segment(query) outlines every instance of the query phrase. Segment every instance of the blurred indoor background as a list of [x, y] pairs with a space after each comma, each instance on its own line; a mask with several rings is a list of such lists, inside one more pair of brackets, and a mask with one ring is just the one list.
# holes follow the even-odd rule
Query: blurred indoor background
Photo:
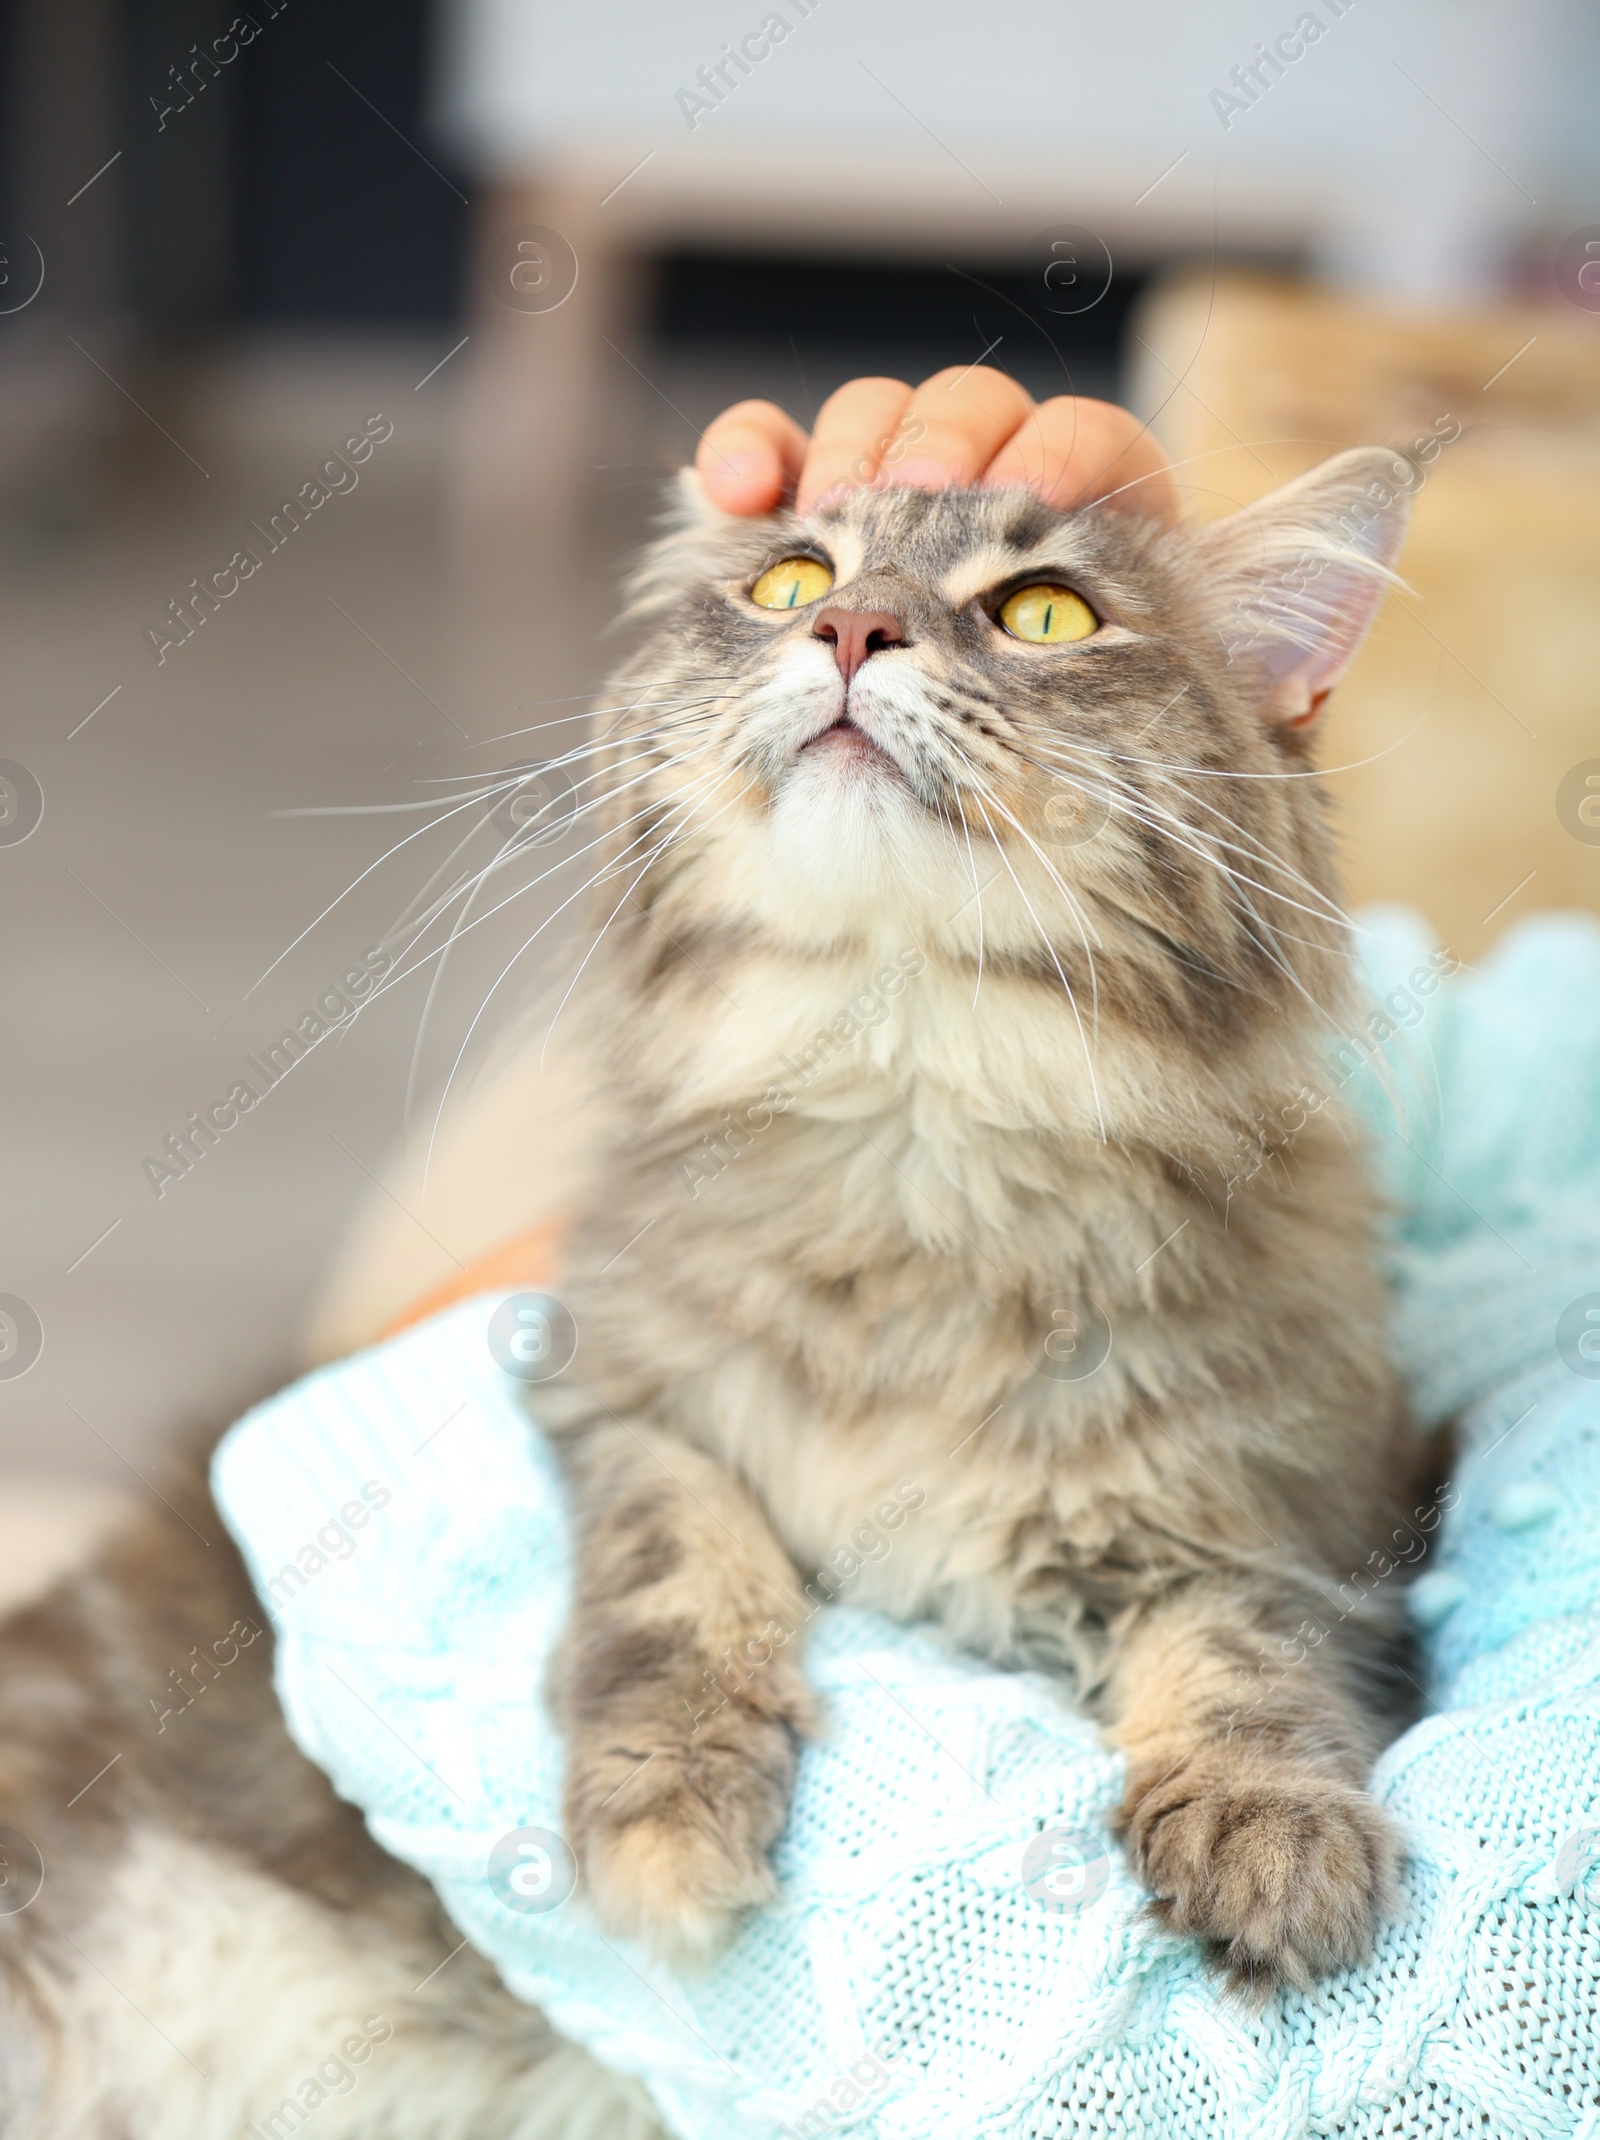
[[[397, 946], [433, 872], [467, 867], [478, 820], [402, 810], [485, 768], [550, 757], [580, 736], [621, 564], [710, 415], [736, 396], [770, 394], [803, 418], [846, 376], [989, 360], [1033, 388], [1132, 399], [1169, 445], [1197, 514], [1246, 500], [1342, 444], [1450, 435], [1420, 495], [1406, 578], [1327, 726], [1355, 894], [1418, 903], [1465, 960], [1535, 908], [1600, 904], [1600, 469], [1600, 19], [1577, 0], [1231, 0], [1096, 7], [1079, 0], [698, 0], [586, 10], [535, 0], [216, 0], [6, 0], [0, 12], [0, 586], [7, 700], [0, 749], [0, 949], [5, 1025], [0, 1294], [1, 1583], [20, 1586], [97, 1492], [143, 1493], [159, 1444], [184, 1422], [216, 1420], [290, 1370], [340, 1236], [368, 1209], [413, 1241], [419, 1278], [474, 1251], [396, 1153], [428, 1128], [458, 1053], [457, 1104], [567, 942], [582, 835], [530, 847], [517, 898], [458, 944], [351, 1015], [183, 1173], [166, 1145], [372, 949]], [[342, 474], [324, 464], [362, 434], [382, 440]], [[284, 501], [317, 497], [291, 534]]]

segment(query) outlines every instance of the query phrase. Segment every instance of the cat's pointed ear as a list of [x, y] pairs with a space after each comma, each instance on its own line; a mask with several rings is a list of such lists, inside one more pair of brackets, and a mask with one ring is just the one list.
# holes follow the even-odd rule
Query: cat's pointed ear
[[1410, 498], [1422, 476], [1415, 464], [1389, 449], [1359, 448], [1340, 454], [1241, 511], [1203, 530], [1198, 541], [1201, 565], [1210, 573], [1205, 599], [1228, 659], [1246, 694], [1267, 718], [1302, 728], [1315, 720], [1328, 694], [1350, 665], [1389, 585], [1400, 584], [1393, 568], [1406, 532]]

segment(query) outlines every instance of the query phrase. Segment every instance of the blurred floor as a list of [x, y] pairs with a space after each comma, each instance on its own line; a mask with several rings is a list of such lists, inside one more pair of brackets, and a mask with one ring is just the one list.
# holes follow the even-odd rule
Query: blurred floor
[[[77, 535], [13, 529], [0, 585], [9, 688], [2, 756], [26, 766], [44, 789], [44, 820], [24, 843], [0, 849], [6, 1047], [0, 1290], [25, 1299], [43, 1323], [44, 1353], [26, 1376], [0, 1383], [0, 1466], [94, 1474], [120, 1484], [182, 1420], [214, 1420], [282, 1375], [331, 1240], [398, 1131], [412, 1041], [430, 968], [319, 1048], [159, 1199], [142, 1168], [193, 1110], [224, 1099], [244, 1065], [383, 935], [427, 873], [405, 853], [375, 872], [250, 994], [262, 973], [416, 817], [280, 817], [274, 811], [417, 799], [422, 781], [474, 762], [462, 743], [541, 717], [494, 703], [474, 668], [471, 606], [448, 586], [441, 508], [450, 372], [417, 386], [453, 338], [357, 345], [267, 344], [228, 351], [133, 388], [149, 415], [132, 414], [104, 494]], [[537, 601], [510, 636], [483, 638], [508, 657], [515, 695], [531, 700], [580, 688], [597, 670], [608, 574], [597, 561], [553, 640]], [[372, 414], [395, 424], [347, 494], [332, 497], [275, 554], [253, 533]], [[193, 577], [216, 571], [244, 543], [264, 560], [198, 633], [159, 664], [145, 631]], [[461, 950], [459, 984], [441, 993], [438, 1031], [459, 1038], [458, 1010], [504, 963], [506, 937], [492, 925]]]

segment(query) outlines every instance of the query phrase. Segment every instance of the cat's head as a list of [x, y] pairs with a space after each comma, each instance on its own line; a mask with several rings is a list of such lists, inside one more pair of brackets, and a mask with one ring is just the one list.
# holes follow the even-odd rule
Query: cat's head
[[944, 962], [1035, 981], [1099, 1020], [1216, 1041], [1309, 995], [1330, 1001], [1345, 960], [1336, 879], [1308, 747], [1324, 697], [1349, 664], [1390, 580], [1416, 472], [1389, 450], [1348, 451], [1250, 508], [1207, 526], [1170, 528], [1108, 506], [1060, 514], [1021, 490], [861, 490], [811, 514], [734, 520], [706, 508], [688, 477], [674, 527], [644, 561], [631, 606], [646, 635], [621, 694], [615, 823], [625, 869], [677, 941], [759, 944], [805, 957], [911, 940]]

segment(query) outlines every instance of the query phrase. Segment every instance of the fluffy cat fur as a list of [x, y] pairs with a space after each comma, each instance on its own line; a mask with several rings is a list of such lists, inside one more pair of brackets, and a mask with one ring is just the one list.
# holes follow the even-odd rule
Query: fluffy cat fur
[[[941, 1621], [965, 1645], [1061, 1672], [1127, 1753], [1126, 1843], [1167, 1921], [1207, 1942], [1241, 1983], [1295, 1982], [1360, 1956], [1389, 1887], [1396, 1844], [1360, 1785], [1404, 1701], [1391, 1595], [1319, 1637], [1335, 1587], [1392, 1529], [1417, 1459], [1386, 1361], [1371, 1202], [1353, 1132], [1330, 1104], [1269, 1150], [1260, 1135], [1344, 1024], [1350, 973], [1309, 729], [1379, 599], [1404, 518], [1391, 455], [1350, 453], [1231, 523], [1166, 531], [1106, 507], [1061, 517], [1020, 493], [858, 493], [804, 520], [728, 521], [689, 487], [633, 589], [641, 646], [609, 701], [629, 701], [581, 776], [608, 825], [595, 946], [571, 999], [604, 1127], [561, 1286], [580, 1344], [538, 1407], [572, 1480], [578, 1590], [556, 1687], [570, 1737], [570, 1832], [592, 1899], [613, 1928], [695, 1953], [766, 1895], [799, 1739], [815, 1727], [798, 1632], [847, 1567], [853, 1601]], [[458, 1943], [425, 1883], [387, 1858], [287, 1738], [270, 1686], [270, 1636], [194, 1464], [95, 1565], [0, 1630], [0, 1821], [43, 1851], [46, 1885], [24, 1911], [0, 1911], [0, 2133], [36, 2140], [219, 2140], [243, 2130], [531, 2140], [651, 2140], [644, 2096], [560, 2042]], [[1024, 646], [996, 627], [996, 597], [1039, 575], [1079, 587], [1104, 623], [1078, 645]], [[774, 614], [747, 599], [761, 568], [801, 549], [833, 563], [826, 603]], [[846, 688], [828, 634], [851, 608], [896, 622]]]
[[[889, 1551], [851, 1573], [851, 1599], [901, 1617], [935, 1617], [971, 1648], [1065, 1673], [1127, 1755], [1126, 1845], [1167, 1922], [1204, 1940], [1242, 1983], [1297, 1982], [1360, 1957], [1391, 1887], [1395, 1838], [1360, 1786], [1396, 1715], [1395, 1600], [1322, 1639], [1335, 1584], [1393, 1529], [1417, 1456], [1387, 1361], [1370, 1192], [1350, 1124], [1326, 1108], [1236, 1194], [1233, 1157], [1303, 1084], [1348, 1019], [1351, 970], [1308, 732], [1380, 599], [1405, 517], [1392, 454], [1347, 453], [1248, 513], [1203, 530], [1166, 530], [1112, 508], [1060, 516], [1022, 492], [858, 492], [801, 521], [733, 522], [686, 504], [634, 591], [645, 647], [612, 688], [628, 705], [600, 762], [613, 794], [610, 908], [578, 1009], [614, 1125], [574, 1232], [561, 1293], [581, 1335], [576, 1362], [540, 1399], [573, 1487], [578, 1593], [557, 1683], [570, 1737], [568, 1823], [592, 1897], [614, 1929], [694, 1953], [773, 1889], [765, 1854], [782, 1824], [798, 1743], [816, 1724], [798, 1652], [808, 1586], [897, 1488], [917, 1504]], [[1102, 621], [1090, 638], [1051, 647], [1007, 637], [994, 612], [1008, 591], [1041, 579], [1077, 589]], [[832, 567], [834, 586], [807, 610], [762, 610], [749, 592], [764, 567], [803, 552]], [[859, 611], [880, 623], [848, 686], [839, 652]]]

